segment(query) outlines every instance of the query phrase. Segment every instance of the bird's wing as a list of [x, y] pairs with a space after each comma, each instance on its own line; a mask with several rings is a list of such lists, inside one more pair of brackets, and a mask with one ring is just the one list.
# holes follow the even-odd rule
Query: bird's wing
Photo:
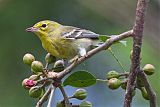
[[62, 35], [62, 37], [68, 38], [71, 39], [76, 39], [85, 38], [98, 39], [98, 34], [95, 33], [91, 31], [79, 28], [69, 26], [65, 26], [65, 28], [63, 29], [65, 29]]

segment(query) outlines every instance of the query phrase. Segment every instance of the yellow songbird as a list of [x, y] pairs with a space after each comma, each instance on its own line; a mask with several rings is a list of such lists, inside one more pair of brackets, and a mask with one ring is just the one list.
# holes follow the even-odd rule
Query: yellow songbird
[[99, 35], [95, 33], [88, 30], [83, 29], [75, 27], [70, 26], [66, 26], [53, 21], [48, 20], [44, 20], [37, 23], [32, 27], [26, 29], [26, 31], [35, 33], [38, 36], [42, 43], [43, 48], [49, 53], [54, 56], [59, 58], [66, 59], [70, 59], [76, 56], [76, 55], [85, 56], [88, 50], [90, 50], [92, 46], [94, 46], [98, 44], [97, 40]]

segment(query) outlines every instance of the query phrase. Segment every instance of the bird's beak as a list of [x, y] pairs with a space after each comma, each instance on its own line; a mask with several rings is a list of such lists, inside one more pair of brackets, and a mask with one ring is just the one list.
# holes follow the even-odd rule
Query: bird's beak
[[34, 27], [30, 27], [25, 30], [28, 32], [35, 32], [39, 30], [39, 29]]

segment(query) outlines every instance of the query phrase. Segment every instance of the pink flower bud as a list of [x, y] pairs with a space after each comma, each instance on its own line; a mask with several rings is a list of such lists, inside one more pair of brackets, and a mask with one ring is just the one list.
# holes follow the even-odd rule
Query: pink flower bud
[[22, 85], [25, 89], [29, 89], [34, 86], [35, 86], [36, 82], [36, 81], [28, 79], [29, 78], [27, 78], [23, 80]]
[[25, 84], [26, 82], [26, 86], [31, 87], [33, 87], [36, 83], [36, 81], [32, 80], [26, 80]]

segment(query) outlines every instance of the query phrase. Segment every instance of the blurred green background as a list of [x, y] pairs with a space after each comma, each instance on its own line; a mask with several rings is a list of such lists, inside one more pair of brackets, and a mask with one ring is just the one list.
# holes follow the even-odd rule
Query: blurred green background
[[[0, 107], [34, 107], [37, 100], [33, 99], [29, 97], [27, 91], [21, 87], [21, 81], [25, 78], [31, 75], [30, 68], [23, 64], [22, 59], [25, 53], [29, 52], [35, 55], [37, 59], [43, 61], [46, 53], [42, 47], [40, 41], [34, 34], [25, 32], [26, 28], [31, 26], [37, 22], [41, 20], [48, 19], [53, 20], [66, 25], [70, 25], [79, 27], [91, 30], [97, 33], [104, 34], [118, 34], [127, 30], [132, 29], [134, 21], [135, 11], [136, 5], [136, 1], [132, 0], [119, 0], [121, 1], [113, 0], [0, 0], [0, 62]], [[158, 106], [160, 103], [160, 71], [159, 73], [160, 67], [160, 38], [159, 40], [160, 32], [160, 0], [150, 0], [146, 20], [142, 53], [142, 66], [147, 63], [152, 63], [156, 68], [156, 73], [149, 77], [150, 82], [157, 95]], [[124, 90], [120, 89], [113, 91], [108, 89], [106, 85], [107, 84], [97, 83], [97, 85], [86, 88], [88, 91], [88, 96], [87, 100], [91, 101], [93, 103], [93, 107], [123, 107]], [[80, 66], [79, 65], [79, 69], [86, 69], [94, 74], [99, 78], [105, 78], [106, 71], [113, 70], [122, 71], [118, 64], [109, 52], [101, 52], [90, 59]], [[131, 39], [127, 39], [127, 47], [119, 45], [114, 45], [113, 50], [118, 57], [124, 65], [126, 70], [129, 70], [130, 64], [129, 54], [131, 49], [132, 43]], [[133, 107], [149, 107], [149, 103], [141, 97], [139, 90], [133, 100]], [[75, 89], [71, 87], [65, 87], [69, 95], [71, 95]], [[60, 94], [57, 90], [53, 103], [61, 98]], [[73, 103], [76, 102], [74, 99]]]

